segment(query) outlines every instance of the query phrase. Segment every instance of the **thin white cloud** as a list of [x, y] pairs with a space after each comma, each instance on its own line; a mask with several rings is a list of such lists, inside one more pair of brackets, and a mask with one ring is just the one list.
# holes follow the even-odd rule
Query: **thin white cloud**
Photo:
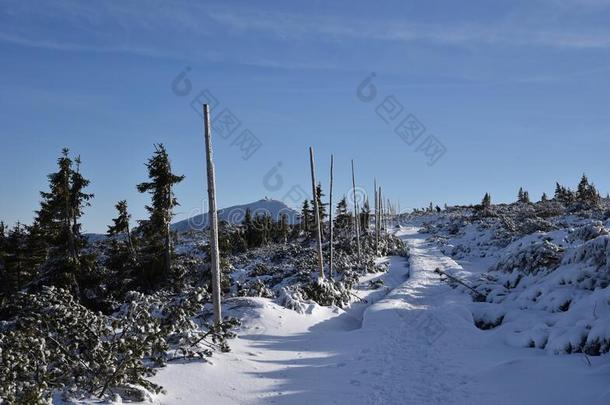
[[51, 39], [33, 39], [17, 34], [11, 34], [0, 31], [0, 41], [17, 45], [63, 51], [77, 51], [100, 52], [121, 52], [138, 54], [148, 56], [167, 56], [167, 54], [156, 51], [158, 50], [121, 45], [110, 45], [106, 46], [102, 45], [80, 44], [63, 41], [58, 41]]
[[[351, 70], [345, 61], [332, 58], [316, 57], [316, 49], [321, 49], [317, 56], [326, 55], [320, 43], [332, 43], [349, 52], [352, 47], [360, 41], [378, 41], [387, 43], [430, 44], [459, 47], [468, 47], [480, 45], [500, 45], [524, 47], [543, 47], [569, 49], [610, 49], [610, 28], [582, 26], [577, 31], [574, 24], [568, 28], [560, 23], [566, 12], [579, 6], [572, 0], [541, 0], [545, 7], [551, 9], [553, 4], [562, 4], [553, 9], [552, 23], [539, 18], [536, 13], [531, 15], [522, 10], [494, 21], [473, 20], [469, 22], [441, 23], [423, 23], [406, 19], [381, 19], [375, 16], [363, 17], [311, 14], [307, 15], [274, 11], [201, 5], [190, 3], [174, 3], [154, 2], [150, 7], [142, 7], [141, 3], [122, 2], [90, 3], [68, 1], [38, 5], [26, 1], [4, 7], [2, 21], [9, 23], [0, 25], [0, 42], [63, 51], [109, 52], [126, 53], [147, 56], [291, 69]], [[72, 35], [67, 36], [39, 26], [30, 20], [31, 15], [35, 17], [34, 21], [52, 21], [54, 25], [63, 25]], [[294, 48], [291, 41], [299, 41], [299, 45], [311, 46], [312, 51], [306, 58], [297, 53], [284, 52]], [[589, 9], [600, 10], [609, 0], [587, 0]], [[253, 37], [261, 47], [255, 50], [247, 46]], [[278, 41], [286, 43], [287, 48], [275, 47]], [[273, 41], [270, 46], [263, 45], [268, 38]], [[232, 48], [225, 48], [226, 40], [231, 44]], [[539, 7], [537, 13], [545, 13]]]
[[237, 11], [224, 9], [207, 12], [212, 19], [236, 32], [257, 32], [270, 34], [282, 39], [297, 40], [315, 37], [330, 40], [347, 40], [351, 39], [408, 42], [422, 41], [445, 45], [500, 44], [519, 46], [537, 46], [567, 48], [610, 48], [610, 32], [571, 32], [562, 27], [557, 29], [539, 28], [521, 27], [513, 21], [509, 24], [499, 24], [491, 22], [487, 24], [475, 23], [445, 24], [421, 23], [402, 21], [382, 21], [371, 18], [365, 20], [359, 19], [348, 19], [341, 17], [320, 17], [314, 18], [279, 12]]
[[[92, 3], [68, 0], [46, 3], [23, 1], [5, 4], [0, 11], [0, 41], [18, 45], [64, 51], [116, 52], [161, 57], [180, 57], [179, 49], [168, 42], [168, 38], [183, 38], [188, 41], [188, 34], [198, 33], [203, 35], [205, 28], [191, 6], [187, 8], [158, 1], [149, 3], [147, 7], [142, 7], [142, 3], [115, 2]], [[58, 27], [57, 33], [50, 27]]]

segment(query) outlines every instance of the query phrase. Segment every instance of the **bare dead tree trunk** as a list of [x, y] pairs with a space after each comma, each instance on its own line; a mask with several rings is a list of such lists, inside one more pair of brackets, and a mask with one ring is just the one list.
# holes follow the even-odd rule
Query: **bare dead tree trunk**
[[401, 209], [400, 200], [397, 200], [396, 203], [396, 218], [397, 224], [400, 228], [401, 224]]
[[314, 155], [313, 148], [311, 147], [309, 148], [310, 156], [311, 177], [312, 183], [312, 189], [314, 205], [314, 215], [316, 227], [317, 242], [318, 260], [319, 269], [320, 275], [320, 279], [324, 280], [323, 260], [320, 217], [318, 201], [316, 190], [315, 165]]
[[394, 226], [397, 226], [398, 224], [398, 201], [395, 201], [394, 205], [393, 206], [393, 216]]
[[382, 232], [385, 231], [385, 205], [384, 196], [381, 191], [382, 189], [380, 186], [380, 198], [381, 222], [381, 226], [380, 228]]
[[367, 194], [365, 202], [366, 205], [369, 209], [368, 214], [367, 216], [361, 215], [361, 223], [360, 221], [362, 234], [364, 235], [369, 233], [370, 225], [370, 211], [369, 198]]
[[352, 158], [351, 162], [352, 180], [352, 185], [354, 204], [354, 228], [356, 236], [358, 260], [361, 261], [361, 247], [360, 243], [359, 220], [359, 215], [357, 202], [357, 198], [355, 182], [354, 162]]
[[386, 200], [386, 231], [391, 225], [391, 209], [392, 209], [390, 200], [388, 197]]
[[382, 219], [382, 197], [381, 193], [382, 187], [380, 186], [378, 186], [378, 200], [379, 222], [379, 235], [381, 240], [382, 224], [383, 226]]
[[434, 273], [447, 277], [448, 279], [461, 285], [465, 287], [474, 293], [476, 297], [482, 301], [486, 301], [487, 297], [486, 295], [478, 291], [458, 278], [443, 271], [438, 267], [436, 267], [434, 271]]
[[211, 137], [211, 125], [209, 113], [209, 105], [203, 104], [205, 135], [206, 161], [207, 165], [207, 181], [209, 205], [210, 241], [210, 250], [212, 281], [212, 298], [213, 302], [215, 323], [219, 323], [222, 321], [221, 306], [220, 279], [220, 259], [218, 243], [218, 221], [215, 186], [215, 169], [213, 159]]
[[377, 185], [376, 180], [374, 180], [374, 184], [375, 204], [374, 212], [375, 214], [375, 248], [376, 252], [378, 251], [379, 237], [379, 198]]
[[332, 216], [333, 210], [333, 202], [332, 198], [333, 192], [333, 168], [334, 158], [331, 153], [330, 170], [330, 181], [329, 204], [329, 277], [332, 281], [333, 277], [333, 214]]
[[388, 230], [391, 226], [392, 222], [391, 211], [392, 213], [392, 207], [391, 202], [389, 198], [386, 198], [386, 227]]
[[400, 213], [400, 201], [398, 200], [396, 200], [394, 207], [394, 218], [396, 228], [401, 226]]
[[381, 240], [381, 236], [383, 229], [383, 215], [382, 196], [382, 188], [380, 185], [378, 191], [379, 207], [379, 230], [380, 238]]

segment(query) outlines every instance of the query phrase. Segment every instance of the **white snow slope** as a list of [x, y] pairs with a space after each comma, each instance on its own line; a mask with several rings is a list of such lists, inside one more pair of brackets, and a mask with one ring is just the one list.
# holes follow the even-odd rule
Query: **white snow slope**
[[[231, 342], [232, 353], [214, 355], [213, 364], [197, 362], [173, 364], [160, 371], [154, 380], [167, 388], [167, 394], [155, 397], [156, 403], [169, 404], [373, 404], [610, 404], [610, 358], [606, 356], [589, 358], [591, 366], [583, 354], [553, 355], [537, 349], [510, 347], [492, 331], [482, 331], [474, 326], [468, 296], [447, 286], [432, 271], [436, 268], [463, 275], [470, 271], [443, 254], [414, 228], [403, 228], [397, 233], [410, 246], [409, 266], [404, 258], [391, 256], [389, 273], [367, 277], [356, 292], [369, 303], [356, 303], [347, 311], [320, 307], [313, 304], [305, 314], [299, 314], [262, 298], [239, 298], [226, 301], [227, 310], [245, 319], [237, 339]], [[386, 286], [377, 290], [367, 290], [364, 282], [381, 277]]]

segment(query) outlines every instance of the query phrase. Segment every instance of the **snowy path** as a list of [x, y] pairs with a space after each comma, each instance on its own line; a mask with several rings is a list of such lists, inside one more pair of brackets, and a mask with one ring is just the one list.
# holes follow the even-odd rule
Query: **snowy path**
[[450, 271], [462, 270], [460, 265], [441, 253], [413, 228], [406, 228], [397, 233], [411, 248], [410, 269], [404, 258], [392, 257], [389, 272], [381, 276], [388, 288], [372, 291], [363, 288], [357, 293], [374, 304], [356, 304], [346, 312], [315, 306], [309, 314], [299, 314], [264, 299], [240, 299], [226, 304], [237, 308], [248, 320], [231, 346], [233, 352], [214, 356], [211, 364], [195, 363], [173, 364], [161, 371], [154, 380], [167, 388], [169, 394], [158, 396], [157, 401], [164, 404], [352, 404], [581, 404], [610, 404], [610, 393], [599, 389], [606, 386], [609, 376], [607, 368], [587, 368], [583, 359], [576, 356], [550, 356], [535, 350], [510, 348], [496, 338], [493, 331], [481, 331], [474, 327], [467, 296], [453, 290], [440, 281], [433, 271], [436, 267]]

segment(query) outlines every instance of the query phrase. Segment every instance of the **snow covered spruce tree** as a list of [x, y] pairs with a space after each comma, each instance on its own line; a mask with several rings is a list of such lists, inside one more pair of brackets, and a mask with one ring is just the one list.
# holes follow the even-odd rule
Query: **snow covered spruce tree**
[[[287, 228], [280, 230], [279, 227], [284, 225], [281, 224], [281, 217], [279, 222], [274, 222], [270, 214], [266, 213], [257, 215], [253, 219], [251, 209], [246, 209], [242, 225], [245, 241], [248, 248], [255, 248], [269, 244], [271, 242], [278, 242], [289, 229]], [[287, 221], [285, 225], [288, 226]]]
[[301, 228], [304, 233], [308, 235], [311, 230], [313, 221], [312, 216], [313, 211], [310, 207], [309, 201], [306, 198], [303, 202], [301, 210], [300, 215], [299, 214]]
[[256, 216], [254, 220], [254, 226], [257, 231], [258, 236], [258, 240], [259, 246], [264, 246], [269, 244], [272, 240], [274, 229], [274, 224], [271, 215], [267, 213], [265, 213]]
[[232, 254], [236, 254], [243, 253], [247, 251], [248, 247], [247, 242], [244, 235], [244, 231], [238, 227], [231, 232], [230, 231], [228, 247]]
[[276, 235], [275, 241], [285, 244], [288, 242], [288, 238], [290, 233], [290, 225], [288, 219], [288, 215], [282, 212], [277, 223], [275, 235]]
[[26, 232], [26, 250], [28, 253], [25, 259], [26, 266], [33, 275], [37, 275], [38, 270], [47, 259], [47, 252], [48, 246], [46, 241], [44, 232], [38, 220], [34, 220], [32, 225], [25, 226]]
[[523, 204], [530, 204], [530, 200], [528, 191], [526, 191], [521, 187], [520, 186], [518, 193], [518, 198], [517, 202]]
[[567, 207], [574, 203], [576, 198], [574, 192], [567, 188], [561, 185], [557, 181], [554, 196], [555, 200], [560, 203]]
[[47, 246], [47, 259], [42, 269], [44, 284], [50, 284], [69, 288], [74, 292], [79, 291], [78, 277], [83, 278], [85, 267], [91, 267], [93, 262], [90, 258], [84, 262], [80, 254], [82, 249], [86, 244], [86, 240], [81, 233], [80, 217], [82, 216], [84, 207], [89, 206], [93, 195], [84, 191], [90, 182], [81, 175], [80, 170], [81, 161], [78, 156], [74, 162], [70, 157], [68, 148], [64, 148], [58, 160], [58, 171], [49, 175], [49, 192], [41, 192], [42, 199], [41, 207], [37, 214], [36, 222], [40, 228], [41, 236]]
[[8, 297], [20, 290], [33, 278], [34, 274], [27, 265], [26, 261], [27, 253], [27, 234], [22, 225], [18, 222], [13, 229], [9, 230], [7, 234], [2, 239], [2, 245], [0, 248], [0, 291], [3, 297]]
[[577, 188], [576, 193], [576, 199], [577, 201], [583, 209], [591, 209], [598, 208], [601, 202], [601, 198], [597, 190], [593, 184], [589, 183], [587, 176], [583, 174]]
[[[154, 368], [176, 358], [206, 358], [215, 350], [228, 351], [227, 339], [235, 335], [230, 329], [238, 323], [232, 319], [212, 325], [204, 321], [204, 305], [211, 299], [205, 288], [185, 284], [179, 292], [168, 288], [151, 289], [151, 295], [123, 288], [117, 295], [116, 272], [96, 264], [98, 260], [88, 252], [113, 243], [126, 254], [125, 267], [132, 263], [136, 247], [131, 234], [127, 205], [123, 200], [117, 204], [118, 216], [108, 230], [113, 240], [90, 246], [85, 251], [85, 239], [81, 234], [79, 221], [84, 207], [93, 196], [84, 191], [89, 182], [81, 176], [78, 157], [73, 163], [66, 148], [60, 157], [58, 172], [49, 175], [50, 191], [42, 193], [43, 199], [34, 224], [29, 227], [18, 226], [0, 239], [0, 248], [4, 262], [1, 273], [0, 322], [0, 397], [4, 403], [48, 403], [52, 394], [64, 392], [65, 399], [95, 396], [102, 398], [117, 395], [127, 399], [144, 400], [148, 394], [145, 390], [159, 393], [160, 387], [146, 379], [155, 373]], [[152, 182], [140, 185], [141, 192], [150, 191], [154, 200], [149, 209], [152, 217], [142, 225], [147, 257], [146, 265], [158, 265], [151, 270], [165, 269], [166, 244], [172, 207], [177, 204], [170, 187], [183, 178], [172, 174], [165, 151], [160, 145], [148, 166]]]
[[254, 226], [254, 222], [250, 208], [247, 208], [245, 212], [243, 221], [242, 222], [242, 226], [244, 229], [244, 236], [246, 244], [249, 248], [255, 247], [258, 239], [257, 231]]
[[156, 144], [154, 154], [148, 161], [146, 165], [148, 172], [151, 181], [138, 184], [137, 188], [140, 193], [150, 193], [152, 202], [146, 208], [150, 215], [149, 219], [140, 221], [140, 230], [142, 234], [142, 243], [141, 258], [143, 270], [141, 280], [143, 286], [149, 288], [154, 286], [169, 276], [171, 269], [172, 247], [172, 236], [170, 227], [173, 216], [173, 208], [179, 204], [173, 193], [173, 186], [183, 180], [184, 176], [175, 175], [172, 171], [169, 156], [163, 144]]

